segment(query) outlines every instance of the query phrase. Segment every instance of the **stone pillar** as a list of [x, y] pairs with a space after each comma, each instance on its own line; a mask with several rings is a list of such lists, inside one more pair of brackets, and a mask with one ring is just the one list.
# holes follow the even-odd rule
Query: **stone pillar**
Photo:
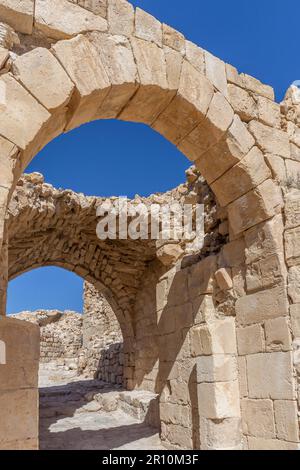
[[18, 320], [5, 317], [0, 317], [0, 404], [1, 414], [0, 437], [0, 450], [25, 450], [38, 449], [38, 411], [39, 407], [38, 388], [39, 344], [39, 328], [35, 325]]

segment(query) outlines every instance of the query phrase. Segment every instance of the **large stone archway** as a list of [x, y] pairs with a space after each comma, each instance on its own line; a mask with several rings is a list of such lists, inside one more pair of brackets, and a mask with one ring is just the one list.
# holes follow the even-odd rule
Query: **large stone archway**
[[[15, 5], [13, 0], [0, 0], [0, 19], [11, 27], [3, 26], [0, 77], [0, 224], [1, 268], [0, 287], [2, 312], [4, 316], [6, 285], [8, 280], [6, 209], [21, 173], [40, 149], [59, 134], [95, 119], [119, 119], [145, 123], [164, 136], [181, 150], [198, 168], [212, 189], [228, 217], [230, 240], [210, 265], [180, 268], [170, 276], [158, 272], [154, 284], [168, 296], [176, 296], [176, 283], [194, 296], [186, 298], [186, 304], [201, 296], [212, 296], [211, 279], [217, 279], [222, 291], [235, 291], [233, 306], [235, 322], [219, 318], [220, 312], [216, 310], [213, 325], [185, 324], [181, 328], [190, 329], [194, 353], [200, 372], [208, 360], [213, 371], [213, 381], [203, 374], [194, 381], [203, 395], [211, 397], [202, 415], [199, 410], [197, 421], [202, 422], [202, 447], [229, 447], [226, 443], [217, 440], [221, 430], [242, 417], [246, 448], [296, 448], [298, 444], [296, 365], [292, 342], [299, 337], [299, 322], [297, 285], [298, 271], [297, 221], [298, 187], [292, 189], [289, 181], [299, 171], [299, 123], [296, 104], [287, 100], [282, 110], [274, 100], [273, 90], [250, 76], [238, 73], [236, 69], [188, 41], [181, 34], [124, 0], [99, 1], [31, 0]], [[227, 360], [227, 355], [236, 360], [238, 355], [240, 390], [236, 389], [236, 375], [232, 375], [233, 388], [217, 375], [219, 360]], [[219, 347], [216, 320], [230, 330], [229, 349]], [[174, 435], [182, 424], [174, 424], [168, 415], [166, 435], [171, 444], [178, 445]], [[154, 306], [162, 315], [156, 326], [162, 331], [170, 315], [163, 295], [163, 307]], [[268, 428], [254, 423], [256, 415], [267, 416]], [[233, 406], [224, 412], [221, 402], [225, 395]], [[163, 374], [164, 380], [172, 381], [170, 363]], [[200, 347], [204, 337], [209, 339], [209, 347]], [[142, 370], [152, 368], [152, 357]], [[221, 420], [222, 426], [215, 426], [215, 420]], [[199, 288], [199, 277], [206, 279]], [[283, 218], [284, 201], [287, 218]], [[169, 307], [179, 307], [172, 301]], [[238, 348], [234, 343], [236, 333]]]

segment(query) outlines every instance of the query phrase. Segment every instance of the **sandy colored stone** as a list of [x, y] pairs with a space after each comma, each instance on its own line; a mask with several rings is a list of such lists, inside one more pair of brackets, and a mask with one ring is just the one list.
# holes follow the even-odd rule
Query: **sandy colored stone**
[[140, 122], [151, 124], [160, 113], [166, 108], [174, 93], [169, 91], [168, 87], [166, 63], [163, 50], [154, 43], [132, 37], [131, 42], [140, 80], [141, 85], [137, 92], [125, 108], [119, 117], [122, 120]]
[[228, 209], [229, 219], [234, 233], [238, 234], [254, 226], [263, 221], [272, 217], [282, 206], [283, 202], [280, 188], [269, 178], [257, 187], [235, 201], [229, 204]]
[[216, 354], [236, 354], [237, 349], [236, 342], [236, 337], [234, 323], [234, 318], [226, 318], [223, 320], [215, 320], [215, 321], [203, 326], [195, 327], [191, 330], [191, 351], [193, 356], [209, 355]]
[[193, 67], [199, 71], [200, 73], [205, 74], [205, 57], [204, 50], [195, 44], [190, 41], [186, 41], [185, 43], [186, 53], [186, 57], [187, 61], [189, 61]]
[[107, 31], [107, 22], [100, 16], [69, 2], [66, 0], [36, 0], [35, 5], [35, 25], [38, 30], [50, 37], [57, 40], [70, 38], [78, 34], [87, 32], [92, 30], [101, 31]]
[[299, 444], [294, 443], [276, 439], [267, 439], [252, 437], [248, 437], [249, 450], [253, 450], [262, 451], [271, 450], [275, 451], [284, 450], [299, 450]]
[[240, 418], [226, 418], [220, 421], [206, 418], [200, 418], [200, 432], [201, 450], [226, 450], [231, 449], [237, 450], [240, 448], [241, 438], [241, 422]]
[[300, 266], [294, 266], [289, 269], [288, 278], [288, 293], [293, 303], [299, 303], [300, 301]]
[[240, 162], [253, 146], [255, 142], [254, 139], [240, 119], [236, 114], [228, 131], [222, 140], [216, 145], [211, 148], [196, 161], [195, 165], [205, 177], [208, 183], [212, 183], [234, 165]]
[[205, 72], [207, 77], [222, 94], [227, 98], [228, 98], [227, 78], [226, 75], [225, 63], [221, 60], [205, 50]]
[[176, 263], [179, 258], [183, 255], [183, 251], [179, 245], [171, 244], [166, 244], [159, 248], [157, 252], [157, 257], [162, 264], [166, 266], [169, 266]]
[[93, 119], [97, 110], [100, 106], [108, 92], [111, 86], [102, 62], [94, 46], [84, 36], [80, 35], [75, 38], [68, 41], [61, 41], [55, 44], [52, 49], [54, 54], [63, 66], [74, 84], [76, 85], [76, 90], [70, 103], [70, 120], [68, 125], [69, 130]]
[[243, 73], [240, 76], [244, 88], [254, 93], [265, 97], [269, 99], [274, 101], [274, 91], [272, 87], [268, 85], [264, 84], [257, 79], [253, 77]]
[[[203, 120], [208, 110], [209, 105], [213, 97], [213, 88], [210, 82], [185, 60], [182, 65], [180, 82], [177, 95], [166, 108], [154, 123], [152, 127], [163, 135], [168, 139], [175, 144], [179, 144], [185, 136], [189, 134], [198, 123]], [[183, 148], [184, 142], [180, 147], [181, 150], [186, 149], [188, 158], [192, 159], [191, 146], [187, 145]]]
[[5, 48], [1, 46], [0, 47], [0, 70], [1, 70], [9, 56], [9, 51]]
[[257, 105], [254, 99], [249, 92], [238, 86], [232, 85], [234, 84], [229, 84], [228, 87], [229, 96], [229, 100], [235, 111], [240, 117], [243, 121], [248, 122], [254, 119], [256, 119], [258, 114]]
[[291, 326], [293, 338], [300, 338], [300, 302], [299, 304], [295, 304], [290, 306]]
[[220, 268], [215, 274], [216, 279], [219, 286], [221, 290], [227, 290], [232, 289], [233, 285], [231, 271], [227, 268]]
[[246, 362], [246, 357], [239, 356], [237, 359], [238, 369], [239, 382], [240, 396], [243, 397], [247, 397], [248, 395], [247, 371]]
[[163, 30], [163, 43], [164, 45], [173, 49], [179, 52], [183, 55], [185, 54], [185, 39], [183, 34], [177, 31], [173, 28], [167, 24], [163, 24], [162, 26]]
[[272, 177], [281, 184], [285, 184], [287, 177], [286, 172], [285, 159], [276, 155], [266, 154], [265, 156], [266, 162], [271, 170], [272, 172]]
[[277, 435], [278, 438], [286, 441], [295, 442], [299, 442], [298, 412], [297, 403], [296, 401], [280, 400], [275, 400], [274, 403], [275, 419], [276, 423]]
[[239, 394], [239, 390], [238, 381], [210, 383], [204, 383], [198, 384], [197, 390], [199, 399], [198, 404], [199, 412], [201, 417], [213, 419], [220, 419], [236, 417], [240, 417]]
[[296, 228], [286, 230], [284, 237], [285, 239], [285, 245], [286, 257], [288, 266], [291, 266], [299, 264], [300, 260], [300, 241], [299, 237], [300, 231], [300, 227], [296, 227]]
[[284, 209], [285, 213], [285, 226], [287, 229], [291, 228], [295, 228], [299, 226], [300, 226], [300, 203], [299, 196], [300, 198], [300, 193], [299, 189], [294, 189], [290, 190], [285, 196], [285, 205]]
[[148, 41], [153, 42], [161, 47], [162, 45], [162, 24], [154, 17], [140, 8], [136, 8], [135, 17], [135, 37]]
[[235, 356], [223, 355], [214, 355], [212, 356], [206, 356], [198, 357], [196, 361], [197, 373], [197, 383], [203, 383], [224, 382], [236, 380], [237, 376], [237, 364]]
[[15, 165], [16, 159], [18, 152], [18, 148], [13, 144], [7, 140], [0, 136], [0, 186], [5, 187], [9, 189], [13, 181], [13, 172]]
[[[27, 149], [31, 145], [38, 134], [49, 119], [50, 114], [9, 74], [7, 74], [0, 77], [0, 87], [3, 91], [0, 110], [0, 131], [1, 135], [17, 145], [23, 150]], [[19, 119], [22, 115], [22, 120]]]
[[165, 56], [167, 71], [167, 75], [168, 85], [171, 90], [178, 90], [180, 82], [181, 72], [182, 65], [183, 61], [182, 55], [177, 51], [167, 46], [163, 46]]
[[256, 98], [258, 113], [258, 120], [267, 125], [276, 128], [281, 128], [281, 120], [280, 105], [272, 100], [266, 98], [261, 96], [257, 96]]
[[284, 158], [290, 158], [290, 148], [288, 136], [284, 131], [267, 126], [257, 121], [254, 120], [249, 123], [249, 130], [253, 135], [256, 141], [259, 148], [265, 153], [275, 154]]
[[[275, 353], [261, 354], [256, 354], [247, 356], [247, 371], [249, 394], [249, 398], [259, 399], [266, 398], [285, 400], [291, 400], [295, 398], [295, 386], [292, 371], [292, 354], [289, 352], [273, 352]], [[279, 376], [281, 380], [277, 380]]]
[[245, 434], [257, 437], [267, 438], [275, 438], [276, 436], [274, 417], [273, 403], [272, 400], [264, 400], [242, 399], [242, 405], [243, 429]]
[[265, 342], [263, 328], [259, 324], [253, 325], [243, 328], [237, 328], [237, 339], [238, 351], [240, 355], [246, 355], [258, 353], [264, 351], [265, 347]]
[[285, 287], [281, 286], [276, 287], [248, 295], [237, 300], [236, 307], [237, 321], [243, 325], [248, 325], [266, 320], [283, 316], [286, 316], [288, 312], [288, 304]]
[[92, 33], [90, 38], [100, 57], [107, 75], [112, 86], [96, 114], [96, 118], [103, 119], [114, 119], [126, 105], [137, 89], [138, 76], [137, 69], [129, 40], [122, 36], [113, 36], [96, 33]]
[[[53, 112], [59, 108], [65, 106], [70, 100], [74, 87], [74, 85], [65, 71], [54, 56], [46, 48], [37, 48], [17, 58], [13, 64], [13, 72], [16, 78], [48, 111]], [[59, 81], [59, 87], [56, 86]]]
[[[208, 149], [219, 141], [231, 125], [234, 117], [234, 113], [232, 108], [221, 93], [215, 93], [208, 110], [206, 117], [179, 145], [179, 149], [191, 160], [198, 160]], [[205, 172], [202, 171], [203, 176], [206, 177]]]
[[2, 21], [8, 24], [13, 27], [17, 31], [27, 34], [31, 34], [33, 27], [34, 4], [34, 0], [0, 0], [0, 17]]
[[267, 351], [287, 351], [291, 350], [291, 338], [288, 321], [286, 317], [282, 317], [270, 320], [265, 322], [266, 346]]
[[109, 32], [112, 34], [121, 35], [128, 37], [132, 35], [134, 31], [134, 27], [135, 15], [133, 6], [127, 1], [123, 0], [109, 0], [108, 5], [108, 12], [107, 10]]
[[265, 162], [263, 154], [257, 147], [253, 147], [247, 155], [236, 165], [229, 170], [215, 182], [212, 185], [212, 189], [216, 194], [221, 205], [225, 206], [231, 202], [260, 184], [267, 179], [271, 177], [271, 173]]
[[259, 290], [264, 289], [270, 288], [276, 285], [283, 284], [285, 281], [287, 275], [287, 271], [284, 258], [283, 253], [279, 253], [272, 255], [268, 256], [247, 266], [246, 277], [246, 281], [247, 289], [248, 293]]

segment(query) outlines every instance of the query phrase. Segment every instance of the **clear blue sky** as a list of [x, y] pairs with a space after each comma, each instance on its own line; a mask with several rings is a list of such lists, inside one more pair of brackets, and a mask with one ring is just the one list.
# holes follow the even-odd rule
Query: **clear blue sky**
[[[300, 32], [299, 28], [300, 10], [300, 0], [216, 0], [208, 2], [197, 0], [132, 0], [133, 4], [146, 10], [164, 22], [184, 33], [186, 37], [226, 61], [236, 66], [239, 70], [254, 76], [274, 87], [277, 101], [281, 100], [290, 83], [300, 78]], [[69, 188], [89, 194], [102, 195], [125, 195], [132, 196], [137, 193], [147, 195], [153, 192], [167, 190], [183, 181], [188, 162], [177, 150], [159, 135], [142, 125], [112, 121], [98, 121], [84, 126], [66, 135], [60, 137], [46, 147], [34, 160], [27, 171], [38, 171], [43, 173], [47, 181], [58, 187]], [[45, 268], [25, 274], [9, 284], [8, 312], [15, 312], [25, 309], [54, 308], [82, 310], [82, 281], [73, 274], [54, 268]]]

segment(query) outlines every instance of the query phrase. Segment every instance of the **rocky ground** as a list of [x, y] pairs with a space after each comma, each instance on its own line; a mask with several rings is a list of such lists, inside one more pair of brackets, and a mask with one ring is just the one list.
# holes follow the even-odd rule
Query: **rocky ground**
[[[148, 396], [146, 392], [122, 392], [121, 388], [111, 386], [101, 381], [85, 379], [76, 376], [75, 372], [57, 368], [55, 364], [43, 364], [40, 370], [40, 449], [59, 450], [106, 450], [121, 449], [132, 450], [137, 449], [154, 450], [163, 449], [157, 429], [145, 423], [144, 413], [152, 397]], [[137, 408], [133, 408], [130, 404], [134, 402], [139, 404]], [[126, 413], [124, 409], [124, 403], [126, 407]]]

